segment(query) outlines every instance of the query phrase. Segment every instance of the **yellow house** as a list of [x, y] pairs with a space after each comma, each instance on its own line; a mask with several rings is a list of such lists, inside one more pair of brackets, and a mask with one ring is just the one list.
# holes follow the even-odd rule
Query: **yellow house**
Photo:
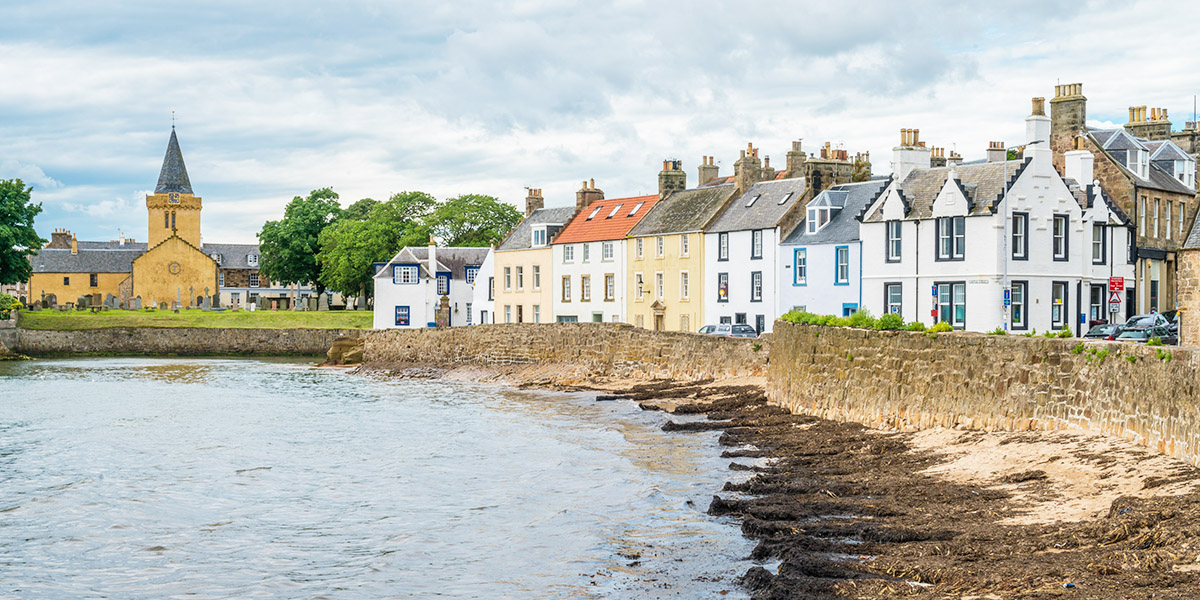
[[656, 204], [630, 232], [626, 245], [629, 288], [626, 313], [630, 322], [635, 326], [661, 331], [694, 331], [705, 324], [703, 295], [704, 285], [704, 229], [719, 215], [726, 204], [735, 195], [735, 187], [731, 182], [708, 187], [672, 192]]
[[553, 318], [553, 296], [555, 289], [550, 242], [576, 213], [576, 207], [541, 208], [529, 207], [527, 217], [494, 250], [494, 266], [495, 288], [494, 311], [496, 323], [530, 323], [551, 322]]

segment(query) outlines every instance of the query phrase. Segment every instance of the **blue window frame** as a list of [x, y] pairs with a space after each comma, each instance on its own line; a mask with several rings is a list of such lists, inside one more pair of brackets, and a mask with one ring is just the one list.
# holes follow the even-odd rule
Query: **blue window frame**
[[805, 286], [807, 283], [807, 255], [806, 248], [799, 248], [794, 251], [793, 272], [793, 286]]
[[465, 268], [464, 278], [467, 284], [473, 284], [478, 274], [479, 267], [469, 266]]
[[409, 306], [395, 306], [395, 326], [410, 326], [410, 310]]
[[444, 272], [437, 274], [436, 280], [437, 282], [437, 293], [439, 296], [448, 295], [450, 287], [450, 281], [451, 277], [450, 273]]
[[858, 305], [855, 303], [843, 303], [842, 308], [842, 317], [848, 317], [858, 311]]
[[849, 246], [839, 246], [835, 248], [835, 285], [849, 285]]

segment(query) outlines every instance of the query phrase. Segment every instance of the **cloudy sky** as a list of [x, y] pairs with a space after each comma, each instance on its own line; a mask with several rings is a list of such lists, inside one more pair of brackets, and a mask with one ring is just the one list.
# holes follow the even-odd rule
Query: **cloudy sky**
[[194, 190], [204, 199], [204, 237], [212, 242], [251, 242], [265, 220], [279, 218], [285, 202], [314, 188], [333, 186], [345, 205], [364, 197], [383, 198], [403, 190], [423, 190], [440, 197], [483, 192], [523, 207], [524, 186], [544, 188], [548, 206], [571, 204], [580, 181], [592, 177], [609, 197], [655, 192], [662, 159], [681, 158], [693, 185], [700, 155], [715, 155], [724, 175], [748, 141], [781, 164], [792, 139], [802, 139], [810, 152], [827, 140], [852, 152], [870, 150], [876, 173], [887, 174], [899, 128], [919, 128], [929, 144], [955, 148], [969, 160], [983, 155], [988, 140], [1020, 141], [1030, 96], [1052, 96], [1055, 83], [1083, 82], [1091, 121], [1124, 123], [1130, 104], [1167, 107], [1177, 128], [1191, 118], [1197, 88], [1190, 30], [1177, 24], [1200, 22], [1200, 6], [1189, 3], [1087, 0], [1011, 0], [984, 4], [877, 0], [802, 2], [585, 2], [534, 0], [437, 2], [155, 1], [102, 2], [41, 0], [5, 5], [0, 55], [0, 179], [22, 178], [45, 208], [36, 225], [44, 238], [56, 227], [67, 227], [85, 239], [146, 238], [145, 196], [156, 182], [171, 127], [172, 109]]

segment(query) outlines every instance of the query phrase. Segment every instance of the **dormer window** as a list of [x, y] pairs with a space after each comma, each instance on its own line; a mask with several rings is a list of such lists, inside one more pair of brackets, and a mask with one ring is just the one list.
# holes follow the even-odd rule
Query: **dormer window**
[[808, 234], [814, 234], [824, 227], [829, 222], [832, 210], [828, 207], [816, 207], [808, 209], [807, 219], [808, 223]]
[[259, 256], [256, 254], [247, 254], [247, 264], [250, 266], [258, 266], [259, 260]]
[[1177, 179], [1189, 187], [1195, 187], [1195, 162], [1188, 160], [1174, 160], [1174, 174]]
[[637, 214], [637, 213], [642, 207], [646, 203], [642, 202], [638, 202], [630, 212], [627, 216], [631, 217]]
[[1148, 153], [1144, 150], [1135, 148], [1128, 151], [1129, 162], [1128, 167], [1134, 174], [1143, 179], [1148, 179]]
[[215, 253], [211, 255], [211, 256], [215, 262], [219, 265], [221, 265], [222, 259], [222, 257], [220, 253]]
[[602, 208], [598, 206], [590, 213], [586, 220], [588, 221], [592, 220], [597, 216], [601, 209]]
[[837, 190], [828, 190], [823, 192], [807, 206], [807, 234], [814, 234], [828, 224], [836, 212], [841, 210], [845, 203], [848, 192]]
[[532, 239], [531, 243], [532, 247], [543, 247], [547, 245], [547, 231], [545, 225], [532, 230]]
[[617, 204], [613, 209], [608, 215], [605, 219], [610, 219], [617, 215], [623, 206], [623, 204]]

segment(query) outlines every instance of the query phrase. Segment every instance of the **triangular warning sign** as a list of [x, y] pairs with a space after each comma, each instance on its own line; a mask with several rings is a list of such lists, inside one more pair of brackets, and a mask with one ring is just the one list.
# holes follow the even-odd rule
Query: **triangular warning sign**
[[1110, 293], [1109, 302], [1112, 303], [1121, 303], [1121, 296], [1119, 292], [1114, 291]]

